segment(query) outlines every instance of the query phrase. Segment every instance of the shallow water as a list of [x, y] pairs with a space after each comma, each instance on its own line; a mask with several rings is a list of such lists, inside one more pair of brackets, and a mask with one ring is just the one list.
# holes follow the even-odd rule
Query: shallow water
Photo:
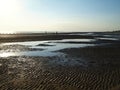
[[[35, 51], [37, 50], [33, 51], [28, 51], [14, 52], [5, 52], [2, 50], [0, 50], [0, 57], [4, 57], [15, 56], [52, 56], [61, 55], [61, 53], [57, 52], [53, 52], [55, 51], [62, 50], [60, 49], [73, 48], [84, 47], [89, 46], [93, 46], [93, 44], [77, 44], [63, 43], [58, 43], [56, 42], [61, 42], [65, 41], [63, 42], [71, 41], [80, 42], [80, 41], [84, 42], [85, 41], [90, 42], [93, 40], [89, 39], [66, 39], [62, 40], [56, 40], [42, 41], [34, 41], [20, 42], [14, 42], [1, 44], [4, 46], [7, 45], [20, 45], [29, 46], [29, 48], [41, 49], [45, 49], [41, 51]], [[39, 46], [39, 44], [44, 44], [53, 45], [55, 46]]]
[[[94, 39], [70, 39], [56, 40], [40, 41], [30, 41], [22, 42], [18, 42], [4, 43], [0, 45], [1, 46], [12, 45], [17, 47], [15, 48], [16, 47], [12, 48], [9, 48], [9, 46], [6, 48], [9, 50], [4, 51], [4, 48], [0, 50], [0, 57], [4, 57], [15, 56], [58, 56], [62, 54], [63, 53], [57, 52], [53, 52], [56, 51], [57, 51], [68, 48], [77, 48], [89, 46], [94, 46], [98, 44], [86, 44], [80, 43], [79, 42], [95, 42], [100, 39], [102, 40], [106, 39], [104, 40], [119, 40], [119, 38], [115, 38], [115, 37], [113, 38], [105, 36], [106, 37], [97, 37]], [[22, 45], [31, 49], [34, 49], [31, 51], [27, 50], [26, 52], [25, 50], [21, 51], [19, 50], [19, 46], [18, 48], [17, 45]], [[74, 43], [62, 43], [64, 42], [76, 42]], [[99, 45], [105, 44], [106, 43], [102, 43], [100, 44]], [[10, 51], [15, 51], [13, 52], [8, 52]], [[39, 50], [40, 49], [44, 49], [43, 50]], [[78, 43], [76, 44], [77, 41]], [[14, 49], [16, 50], [11, 50]], [[19, 51], [21, 52], [16, 52]], [[35, 49], [39, 49], [37, 50]], [[43, 45], [40, 45], [41, 44]]]
[[111, 38], [105, 37], [103, 38], [99, 38], [97, 39], [104, 40], [115, 40], [116, 41], [120, 39], [116, 38]]
[[52, 41], [53, 42], [88, 42], [97, 41], [94, 39], [62, 39], [64, 40], [60, 40]]

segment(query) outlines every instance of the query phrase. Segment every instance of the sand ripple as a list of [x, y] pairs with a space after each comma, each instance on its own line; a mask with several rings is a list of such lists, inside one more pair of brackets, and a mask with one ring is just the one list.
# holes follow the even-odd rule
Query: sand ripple
[[1, 65], [0, 68], [0, 90], [109, 90], [120, 85], [120, 68], [118, 67], [110, 68], [112, 67], [90, 68], [79, 66], [75, 66], [71, 65], [67, 66], [63, 66], [57, 65], [59, 66], [53, 66], [48, 64], [49, 60], [51, 60], [55, 58], [43, 57], [20, 57], [12, 57], [4, 59], [2, 57], [0, 60]]

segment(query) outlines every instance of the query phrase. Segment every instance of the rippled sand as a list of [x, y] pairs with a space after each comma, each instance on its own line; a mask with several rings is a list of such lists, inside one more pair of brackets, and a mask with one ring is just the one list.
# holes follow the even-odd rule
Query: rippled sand
[[[99, 44], [106, 43], [104, 44], [114, 43], [118, 45], [103, 46], [101, 47], [94, 47], [76, 48], [58, 51], [64, 53], [63, 56], [45, 57], [37, 57], [21, 56], [2, 58], [1, 56], [0, 61], [0, 90], [120, 90], [120, 39], [116, 41], [117, 40], [109, 40], [105, 38], [98, 38], [103, 36], [102, 34], [90, 35], [88, 34], [84, 35], [80, 35], [60, 34], [56, 35], [52, 34], [48, 35], [21, 35], [17, 34], [15, 35], [1, 35], [0, 39], [0, 43], [6, 42], [27, 41], [51, 40], [72, 39], [97, 39], [97, 41], [89, 42], [66, 42], [69, 43], [74, 43], [79, 44], [83, 43], [88, 44]], [[39, 50], [34, 48], [29, 48], [29, 46], [19, 45], [7, 45], [5, 46], [0, 46], [0, 50], [4, 52], [15, 52], [28, 51], [32, 51]], [[40, 44], [37, 46], [48, 46], [50, 45]], [[111, 36], [110, 34], [110, 37], [117, 36], [115, 35]], [[67, 43], [65, 42], [60, 42], [63, 43]]]
[[66, 62], [58, 63], [58, 62], [62, 60], [58, 57], [29, 57], [24, 56], [20, 57], [16, 57], [0, 58], [0, 90], [109, 90], [111, 89], [120, 85], [120, 68], [119, 66], [113, 67], [106, 66], [99, 68], [87, 67], [83, 65], [79, 64], [78, 65], [76, 64], [73, 65], [69, 64], [64, 63]]

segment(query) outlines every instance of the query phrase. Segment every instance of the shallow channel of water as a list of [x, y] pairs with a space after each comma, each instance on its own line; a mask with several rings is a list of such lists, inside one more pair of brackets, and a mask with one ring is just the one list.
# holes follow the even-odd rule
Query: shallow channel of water
[[[62, 50], [60, 49], [73, 48], [84, 47], [88, 46], [92, 46], [95, 44], [76, 44], [72, 43], [74, 44], [66, 43], [56, 43], [59, 42], [64, 42], [62, 41], [66, 42], [68, 41], [81, 42], [79, 41], [85, 42], [83, 41], [87, 42], [85, 41], [90, 42], [94, 40], [92, 39], [65, 39], [61, 40], [56, 40], [42, 41], [33, 41], [21, 42], [17, 42], [5, 43], [1, 45], [20, 45], [29, 46], [29, 48], [42, 49], [44, 50], [27, 51], [13, 52], [5, 52], [2, 50], [0, 50], [0, 57], [4, 57], [15, 56], [52, 56], [61, 55], [61, 53], [59, 52], [53, 52], [55, 51]], [[43, 44], [43, 46], [38, 45], [40, 44]], [[44, 44], [47, 45], [48, 45], [48, 46], [44, 46]], [[49, 46], [50, 45], [54, 45], [53, 46]]]

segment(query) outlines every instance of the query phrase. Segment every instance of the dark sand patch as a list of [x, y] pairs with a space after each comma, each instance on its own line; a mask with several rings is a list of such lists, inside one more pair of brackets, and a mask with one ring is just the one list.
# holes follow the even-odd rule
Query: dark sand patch
[[100, 66], [103, 65], [113, 65], [117, 66], [115, 65], [120, 65], [120, 44], [116, 43], [118, 44], [114, 43], [116, 44], [110, 44], [99, 46], [91, 46], [83, 48], [74, 48], [61, 50], [59, 51], [67, 54], [70, 56], [81, 58], [82, 58], [88, 61], [90, 65], [91, 64], [96, 64]]
[[54, 46], [56, 45], [44, 44], [39, 44], [36, 46]]

